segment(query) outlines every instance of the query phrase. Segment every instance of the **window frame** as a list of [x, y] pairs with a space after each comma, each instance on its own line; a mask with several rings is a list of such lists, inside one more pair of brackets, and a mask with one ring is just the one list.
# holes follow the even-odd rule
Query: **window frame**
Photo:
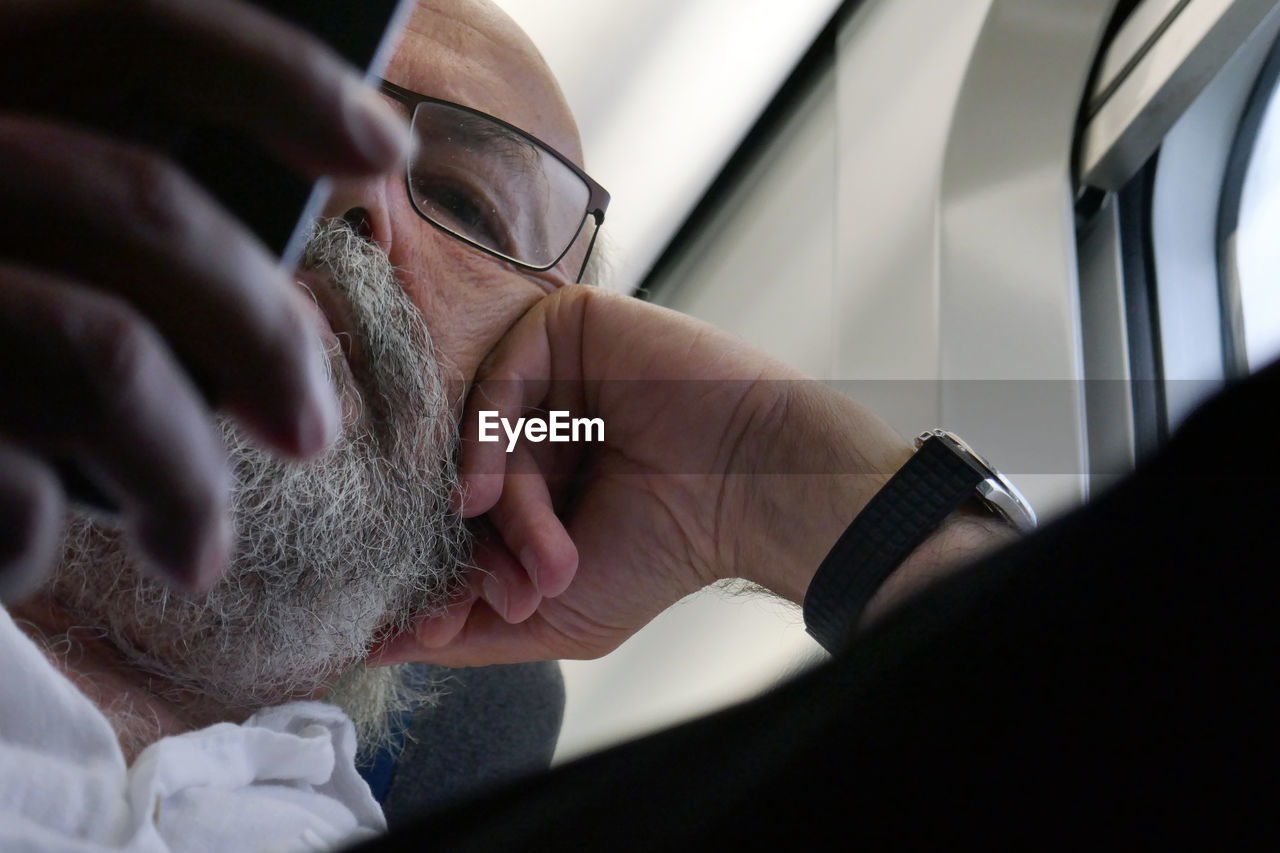
[[1235, 241], [1245, 184], [1266, 113], [1273, 100], [1280, 98], [1280, 37], [1276, 37], [1270, 49], [1268, 56], [1254, 82], [1234, 137], [1226, 168], [1217, 220], [1217, 263], [1222, 316], [1222, 343], [1225, 375], [1228, 382], [1242, 379], [1250, 372], [1240, 277], [1236, 260]]

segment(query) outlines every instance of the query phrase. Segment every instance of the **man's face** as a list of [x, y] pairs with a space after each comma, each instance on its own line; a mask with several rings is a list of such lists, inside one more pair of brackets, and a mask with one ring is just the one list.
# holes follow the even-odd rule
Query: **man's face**
[[[317, 239], [309, 246], [301, 283], [313, 292], [329, 323], [352, 336], [349, 348], [330, 337], [332, 374], [345, 408], [343, 436], [319, 461], [301, 467], [269, 457], [228, 429], [237, 490], [234, 501], [239, 543], [231, 570], [206, 601], [188, 601], [135, 569], [119, 536], [84, 519], [77, 520], [54, 588], [55, 596], [90, 624], [101, 625], [130, 661], [198, 694], [215, 697], [225, 706], [244, 708], [311, 693], [364, 654], [377, 635], [441, 604], [457, 584], [466, 549], [463, 527], [452, 502], [457, 415], [480, 360], [534, 300], [575, 276], [586, 249], [581, 238], [557, 268], [540, 273], [525, 272], [448, 236], [417, 216], [408, 199], [403, 176], [337, 185]], [[580, 161], [576, 130], [550, 75], [518, 29], [477, 0], [433, 0], [420, 4], [386, 77], [410, 90], [460, 103], [505, 119]]]
[[[472, 248], [431, 226], [416, 214], [408, 198], [403, 175], [397, 174], [378, 180], [337, 184], [325, 214], [359, 223], [371, 241], [385, 249], [399, 273], [406, 292], [423, 313], [448, 379], [462, 382], [454, 404], [458, 407], [479, 363], [508, 328], [541, 296], [575, 279], [590, 236], [584, 233], [559, 265], [543, 273], [522, 270]], [[504, 15], [475, 0], [427, 0], [418, 4], [385, 78], [416, 93], [448, 100], [493, 115], [527, 131], [581, 165], [581, 150], [575, 124], [553, 78], [526, 37]]]

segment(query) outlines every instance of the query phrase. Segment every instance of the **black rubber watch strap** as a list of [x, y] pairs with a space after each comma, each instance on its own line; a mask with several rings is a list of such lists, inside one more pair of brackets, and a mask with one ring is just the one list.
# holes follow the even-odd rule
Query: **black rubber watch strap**
[[888, 576], [959, 505], [974, 494], [977, 486], [987, 475], [947, 447], [941, 439], [932, 438], [924, 442], [903, 467], [880, 490], [851, 523], [822, 562], [806, 593], [803, 608], [806, 630], [829, 652], [841, 647], [853, 631], [865, 607]]

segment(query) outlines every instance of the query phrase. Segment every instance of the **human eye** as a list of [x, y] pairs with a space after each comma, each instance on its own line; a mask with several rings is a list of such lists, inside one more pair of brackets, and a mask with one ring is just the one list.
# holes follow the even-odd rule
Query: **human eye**
[[507, 229], [503, 227], [500, 212], [484, 192], [478, 188], [450, 177], [439, 175], [426, 175], [414, 180], [413, 187], [416, 200], [427, 215], [448, 229], [486, 247], [506, 253]]

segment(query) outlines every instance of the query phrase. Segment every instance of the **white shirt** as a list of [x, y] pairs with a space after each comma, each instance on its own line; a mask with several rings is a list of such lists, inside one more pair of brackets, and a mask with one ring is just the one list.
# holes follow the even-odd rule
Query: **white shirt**
[[312, 851], [352, 844], [385, 831], [383, 812], [355, 768], [356, 737], [350, 720], [337, 707], [315, 702], [297, 702], [261, 711], [241, 725], [225, 723], [161, 740], [145, 749], [130, 768], [126, 764], [116, 736], [107, 719], [14, 624], [8, 613], [0, 606], [0, 849], [7, 853], [66, 851], [217, 851]]

